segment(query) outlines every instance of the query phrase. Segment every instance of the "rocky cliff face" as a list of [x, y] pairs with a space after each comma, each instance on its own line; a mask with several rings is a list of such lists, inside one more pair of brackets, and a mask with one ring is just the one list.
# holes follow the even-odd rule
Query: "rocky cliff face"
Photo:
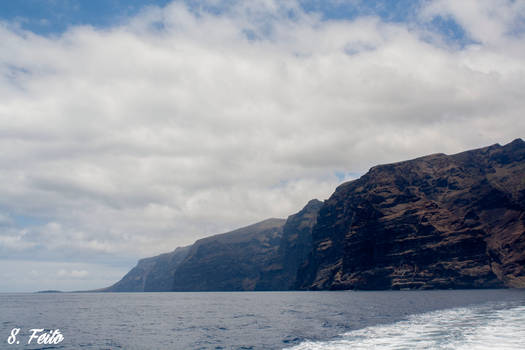
[[284, 224], [281, 237], [275, 253], [265, 266], [261, 269], [255, 290], [289, 290], [294, 288], [298, 268], [305, 260], [311, 249], [312, 235], [312, 229], [316, 222], [317, 215], [322, 205], [319, 200], [313, 199], [300, 211], [296, 214], [290, 215]]
[[145, 277], [144, 282], [144, 292], [160, 292], [171, 291], [173, 279], [175, 272], [187, 256], [191, 248], [191, 245], [186, 247], [178, 248], [173, 252], [166, 254], [162, 254], [157, 257], [155, 263]]
[[505, 146], [496, 145], [449, 156], [437, 154], [399, 163], [377, 166], [359, 179], [340, 185], [320, 211], [313, 232], [313, 248], [305, 265], [300, 269], [295, 287], [302, 289], [401, 289], [525, 287], [525, 142], [519, 139]]
[[454, 155], [436, 154], [408, 161], [374, 167], [360, 179], [342, 184], [326, 202], [312, 200], [299, 212], [284, 219], [271, 219], [227, 233], [202, 239], [190, 247], [179, 248], [171, 253], [141, 260], [121, 281], [101, 291], [212, 291], [313, 289], [412, 289], [525, 287], [525, 142], [519, 139], [505, 146], [496, 145]]
[[172, 291], [229, 291], [272, 290], [289, 290], [294, 286], [298, 267], [303, 263], [311, 249], [312, 235], [312, 229], [316, 222], [317, 215], [322, 205], [320, 201], [313, 199], [303, 209], [286, 220], [280, 219], [271, 219], [227, 233], [210, 237], [197, 241], [192, 247], [186, 258], [177, 269], [174, 275]]

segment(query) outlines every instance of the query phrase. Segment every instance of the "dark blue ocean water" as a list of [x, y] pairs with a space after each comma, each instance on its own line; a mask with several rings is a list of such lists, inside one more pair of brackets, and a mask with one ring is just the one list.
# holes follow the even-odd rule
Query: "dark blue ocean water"
[[[124, 293], [0, 294], [0, 349], [274, 349], [362, 349], [471, 348], [525, 348], [525, 290], [462, 290], [454, 291], [319, 292], [249, 292], [227, 293]], [[65, 340], [58, 345], [46, 346], [26, 345], [30, 328], [60, 329]], [[13, 328], [22, 328], [17, 338], [21, 344], [8, 345], [7, 340]]]

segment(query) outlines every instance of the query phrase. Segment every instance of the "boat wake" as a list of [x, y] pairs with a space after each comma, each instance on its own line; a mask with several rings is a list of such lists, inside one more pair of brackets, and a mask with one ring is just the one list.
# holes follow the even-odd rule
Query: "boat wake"
[[525, 349], [525, 306], [499, 303], [488, 304], [437, 311], [411, 316], [404, 320], [395, 323], [368, 327], [346, 333], [336, 340], [315, 342], [307, 341], [288, 349], [291, 350], [304, 350], [377, 349], [518, 349]]

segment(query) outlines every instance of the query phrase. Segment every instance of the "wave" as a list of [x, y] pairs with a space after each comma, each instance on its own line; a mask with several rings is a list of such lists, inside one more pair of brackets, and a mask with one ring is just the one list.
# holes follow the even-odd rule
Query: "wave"
[[306, 341], [288, 349], [290, 350], [331, 350], [350, 349], [354, 350], [365, 349], [467, 349], [525, 349], [525, 306], [500, 303], [491, 303], [470, 307], [464, 307], [430, 312], [411, 316], [404, 320], [391, 324], [377, 325], [345, 333], [337, 339], [329, 341]]

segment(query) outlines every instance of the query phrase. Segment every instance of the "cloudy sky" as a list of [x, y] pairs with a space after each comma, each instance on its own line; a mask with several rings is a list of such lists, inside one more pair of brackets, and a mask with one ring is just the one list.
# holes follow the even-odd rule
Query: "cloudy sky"
[[327, 1], [219, 0], [190, 1], [142, 0], [22, 0], [0, 2], [0, 182], [0, 291], [67, 290], [98, 288], [114, 283], [141, 258], [168, 251], [211, 234], [223, 232], [270, 217], [285, 217], [299, 210], [311, 198], [326, 199], [340, 182], [360, 176], [372, 166], [438, 152], [451, 153], [497, 143], [503, 144], [525, 135], [525, 1], [489, 0], [384, 1], [338, 0]]

